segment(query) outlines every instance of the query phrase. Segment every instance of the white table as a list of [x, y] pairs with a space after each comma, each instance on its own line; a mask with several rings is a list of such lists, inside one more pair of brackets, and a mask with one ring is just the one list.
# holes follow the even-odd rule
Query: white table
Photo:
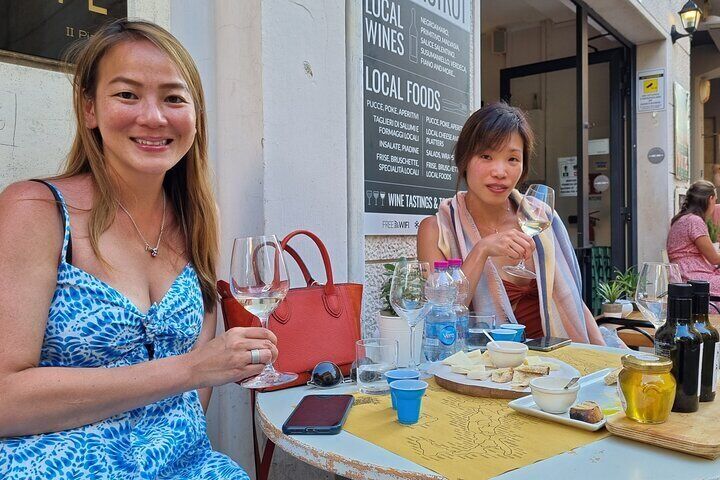
[[[282, 433], [281, 426], [301, 398], [307, 394], [318, 393], [317, 389], [304, 386], [257, 395], [257, 411], [260, 424], [265, 433], [277, 446], [300, 460], [337, 475], [353, 479], [443, 479], [439, 475], [415, 463], [344, 431], [337, 435], [311, 435], [289, 436]], [[720, 459], [713, 461], [619, 438], [612, 435], [601, 440], [496, 477], [505, 480], [519, 480], [549, 478], [581, 478], [585, 480], [629, 479], [668, 480], [720, 480]], [[347, 385], [331, 390], [332, 393], [351, 393], [357, 390], [355, 386]], [[621, 350], [603, 347], [586, 346], [592, 348], [615, 352]]]

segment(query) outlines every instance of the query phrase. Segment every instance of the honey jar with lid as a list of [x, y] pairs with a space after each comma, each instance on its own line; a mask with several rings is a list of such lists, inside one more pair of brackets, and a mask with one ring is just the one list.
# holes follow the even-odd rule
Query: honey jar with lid
[[628, 354], [621, 357], [622, 369], [618, 377], [617, 389], [626, 416], [641, 423], [652, 424], [662, 423], [666, 421], [672, 409], [676, 391], [676, 382], [671, 372], [673, 364], [669, 358], [648, 354]]

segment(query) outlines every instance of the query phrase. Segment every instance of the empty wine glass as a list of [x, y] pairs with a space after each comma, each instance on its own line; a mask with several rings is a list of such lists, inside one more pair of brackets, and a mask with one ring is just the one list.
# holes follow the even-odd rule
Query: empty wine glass
[[428, 262], [410, 261], [400, 261], [396, 265], [391, 283], [390, 298], [390, 303], [399, 316], [406, 320], [410, 328], [410, 354], [409, 367], [417, 370], [418, 366], [414, 350], [415, 346], [414, 335], [414, 329], [426, 312], [427, 302], [424, 286], [429, 274], [429, 266]]
[[653, 324], [656, 329], [665, 323], [667, 315], [667, 296], [669, 284], [682, 282], [680, 271], [678, 265], [655, 262], [645, 262], [640, 269], [635, 297], [635, 301], [644, 318]]
[[[286, 295], [289, 289], [289, 277], [283, 257], [281, 246], [274, 235], [238, 238], [234, 240], [230, 273], [230, 285], [233, 296], [247, 311], [259, 318], [262, 327], [267, 328], [269, 317]], [[260, 375], [242, 382], [241, 386], [248, 388], [263, 388], [291, 382], [298, 377], [295, 373], [277, 372], [269, 363]]]
[[[550, 227], [553, 218], [555, 193], [553, 189], [545, 185], [537, 184], [532, 184], [529, 187], [518, 207], [517, 214], [521, 230], [528, 236], [533, 237]], [[512, 275], [525, 278], [536, 278], [536, 274], [525, 267], [524, 259], [521, 259], [519, 263], [515, 266], [509, 265], [503, 267], [503, 270]]]

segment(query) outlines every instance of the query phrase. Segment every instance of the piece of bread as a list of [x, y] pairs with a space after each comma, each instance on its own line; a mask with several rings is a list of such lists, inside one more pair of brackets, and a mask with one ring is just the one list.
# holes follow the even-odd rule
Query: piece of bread
[[591, 424], [596, 423], [602, 420], [604, 416], [598, 404], [592, 401], [585, 401], [572, 406], [569, 413], [570, 418]]
[[535, 378], [543, 376], [543, 373], [537, 373], [522, 371], [518, 368], [514, 368], [511, 384], [514, 387], [522, 388], [526, 388], [530, 385], [530, 381]]
[[545, 365], [520, 365], [513, 370], [517, 371], [530, 374], [536, 374], [540, 376], [544, 376], [549, 375], [550, 371], [549, 366]]
[[604, 383], [607, 385], [612, 385], [616, 383], [617, 383], [618, 377], [619, 374], [622, 369], [622, 367], [618, 367], [607, 374], [604, 378]]
[[513, 377], [513, 369], [508, 367], [503, 368], [499, 368], [493, 371], [491, 375], [491, 381], [498, 383], [507, 383], [511, 381]]

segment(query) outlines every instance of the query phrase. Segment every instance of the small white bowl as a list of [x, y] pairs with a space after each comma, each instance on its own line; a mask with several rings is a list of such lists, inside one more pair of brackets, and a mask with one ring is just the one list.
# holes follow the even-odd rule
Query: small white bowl
[[487, 349], [494, 365], [499, 368], [508, 367], [516, 367], [522, 364], [528, 353], [528, 347], [526, 344], [512, 341], [495, 341], [487, 343]]
[[533, 378], [530, 383], [530, 387], [533, 399], [539, 408], [547, 413], [560, 414], [566, 413], [571, 406], [575, 403], [580, 386], [578, 382], [567, 389], [562, 388], [572, 379], [565, 377], [546, 377]]

